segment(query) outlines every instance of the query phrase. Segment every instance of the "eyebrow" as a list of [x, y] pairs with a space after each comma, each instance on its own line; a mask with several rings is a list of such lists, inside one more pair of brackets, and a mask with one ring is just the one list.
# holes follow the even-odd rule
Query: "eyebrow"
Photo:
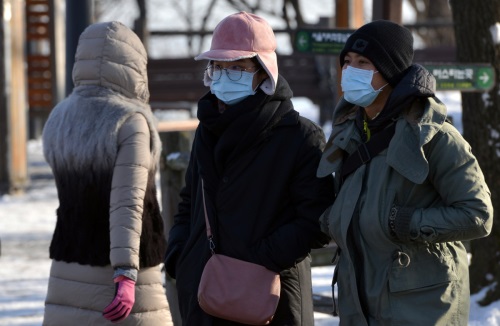
[[349, 53], [351, 54], [348, 53], [344, 56], [347, 57], [354, 57], [359, 58], [357, 57], [362, 57], [366, 58], [366, 57], [360, 54], [353, 52]]

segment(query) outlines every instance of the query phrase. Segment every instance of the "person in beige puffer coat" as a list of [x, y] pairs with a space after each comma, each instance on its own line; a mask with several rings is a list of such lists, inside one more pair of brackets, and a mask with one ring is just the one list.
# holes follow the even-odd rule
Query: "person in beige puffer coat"
[[43, 325], [109, 325], [120, 320], [122, 325], [173, 325], [163, 285], [160, 266], [165, 246], [164, 231], [155, 189], [155, 174], [161, 146], [151, 110], [148, 104], [149, 96], [147, 77], [147, 55], [141, 40], [128, 28], [117, 21], [90, 25], [80, 36], [73, 71], [74, 91], [53, 109], [44, 127], [43, 136], [44, 155], [54, 174], [60, 204], [57, 210], [57, 221], [50, 248], [52, 263], [45, 306]]

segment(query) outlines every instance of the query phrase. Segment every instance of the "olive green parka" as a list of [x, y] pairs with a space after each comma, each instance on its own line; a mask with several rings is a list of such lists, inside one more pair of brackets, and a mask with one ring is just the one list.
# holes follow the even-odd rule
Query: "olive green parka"
[[[388, 147], [370, 161], [346, 177], [342, 184], [339, 176], [344, 156], [353, 152], [361, 142], [361, 133], [354, 123], [358, 108], [342, 99], [334, 112], [332, 133], [318, 169], [318, 177], [334, 173], [335, 177], [336, 202], [321, 216], [322, 230], [333, 238], [339, 248], [334, 277], [338, 285], [338, 306], [341, 325], [468, 325], [469, 297], [468, 257], [462, 241], [483, 237], [491, 231], [493, 215], [490, 193], [478, 163], [469, 145], [452, 125], [446, 121], [446, 107], [434, 95], [434, 78], [422, 66], [414, 65], [403, 79], [394, 89], [388, 104], [408, 103], [395, 119], [396, 129]], [[388, 225], [391, 214], [395, 218], [393, 233]], [[409, 102], [404, 100], [410, 96], [414, 98]]]

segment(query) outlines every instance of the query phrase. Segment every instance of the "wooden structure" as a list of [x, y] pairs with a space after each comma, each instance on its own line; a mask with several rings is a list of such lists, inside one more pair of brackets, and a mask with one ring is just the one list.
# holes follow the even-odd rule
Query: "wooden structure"
[[[180, 200], [179, 194], [181, 189], [185, 184], [184, 179], [189, 157], [189, 153], [193, 139], [193, 133], [198, 123], [197, 119], [188, 121], [179, 121], [163, 122], [158, 127], [162, 144], [162, 153], [160, 159], [160, 183], [162, 214], [165, 233], [168, 238], [168, 233], [173, 224], [173, 218]], [[165, 283], [167, 296], [174, 325], [181, 325], [181, 320], [177, 297], [177, 290], [175, 286], [175, 281], [165, 274]]]
[[0, 163], [0, 193], [15, 193], [22, 192], [26, 186], [28, 182], [26, 136], [26, 105], [25, 101], [26, 95], [25, 57], [23, 5], [22, 1], [11, 1], [7, 4], [0, 7], [0, 42], [2, 46], [0, 50]]
[[28, 95], [28, 103], [31, 111], [35, 112], [39, 110], [51, 110], [53, 103], [52, 85], [53, 83], [53, 62], [50, 56], [50, 39], [51, 39], [49, 22], [51, 21], [50, 14], [50, 5], [48, 0], [26, 0], [26, 4], [25, 8], [26, 14], [26, 27], [27, 57]]
[[[209, 90], [203, 83], [203, 74], [206, 67], [207, 61], [196, 61], [190, 57], [185, 59], [150, 59], [148, 63], [148, 71], [149, 87], [151, 95], [150, 100], [153, 109], [161, 109], [165, 103], [180, 101], [197, 102], [199, 98]], [[329, 76], [321, 72], [321, 66], [313, 55], [296, 54], [288, 56], [278, 56], [278, 68], [281, 75], [288, 81], [295, 97], [306, 96], [316, 103], [320, 103], [327, 99], [332, 99], [334, 95], [333, 90], [328, 83]]]
[[26, 26], [26, 53], [27, 69], [26, 73], [27, 77], [27, 100], [29, 107], [29, 132], [30, 138], [36, 138], [41, 134], [45, 121], [50, 111], [64, 96], [64, 73], [62, 57], [62, 34], [63, 32], [59, 16], [55, 14], [61, 5], [61, 0], [26, 0], [25, 8]]

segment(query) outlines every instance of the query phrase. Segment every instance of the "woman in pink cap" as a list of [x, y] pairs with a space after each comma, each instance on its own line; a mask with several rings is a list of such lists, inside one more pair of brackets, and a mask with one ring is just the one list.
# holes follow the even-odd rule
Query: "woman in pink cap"
[[180, 194], [182, 200], [175, 218], [175, 223], [170, 231], [165, 263], [167, 273], [176, 280], [180, 310], [184, 325], [237, 325], [237, 323], [210, 316], [200, 308], [197, 298], [198, 286], [203, 269], [211, 254], [207, 243], [202, 188], [206, 197], [206, 206], [217, 252], [229, 256], [261, 265], [280, 274], [281, 284], [280, 301], [271, 325], [314, 325], [309, 253], [311, 249], [324, 246], [330, 240], [319, 230], [319, 216], [333, 200], [332, 177], [316, 178], [316, 171], [325, 142], [322, 129], [293, 110], [292, 92], [286, 80], [278, 74], [275, 36], [269, 24], [260, 17], [243, 11], [226, 17], [215, 28], [210, 50], [199, 55], [195, 60], [209, 60], [203, 81], [211, 90], [199, 100], [197, 113], [200, 121], [196, 134], [186, 175], [186, 185]]

